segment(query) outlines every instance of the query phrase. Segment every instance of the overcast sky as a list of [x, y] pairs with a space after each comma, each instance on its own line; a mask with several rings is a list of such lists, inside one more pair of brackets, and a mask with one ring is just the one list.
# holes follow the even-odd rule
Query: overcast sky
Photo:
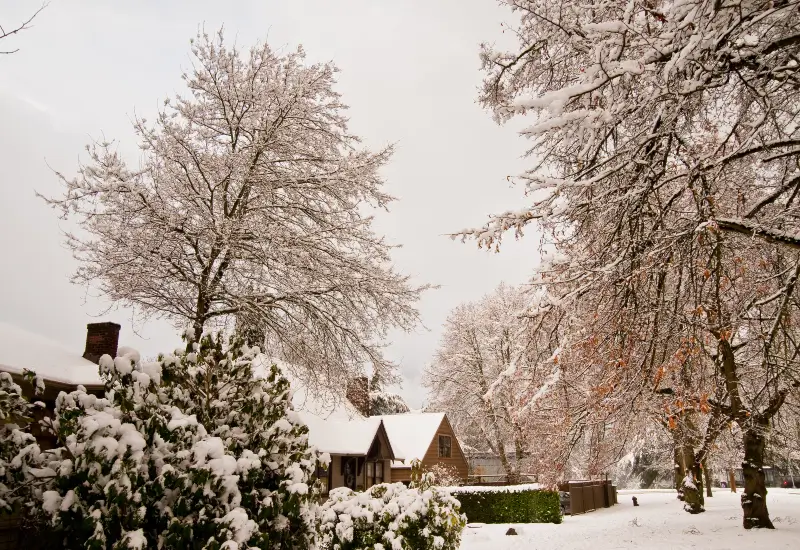
[[[522, 169], [525, 143], [512, 126], [498, 127], [475, 101], [480, 80], [478, 46], [483, 41], [502, 41], [501, 24], [512, 16], [492, 0], [270, 0], [229, 2], [188, 0], [52, 0], [29, 31], [2, 42], [2, 49], [19, 49], [19, 53], [0, 56], [0, 318], [83, 352], [86, 322], [109, 320], [123, 324], [121, 341], [150, 356], [177, 347], [177, 331], [167, 322], [154, 320], [132, 327], [130, 311], [109, 306], [68, 281], [76, 265], [63, 244], [62, 232], [70, 227], [33, 195], [35, 190], [54, 196], [60, 189], [51, 169], [74, 175], [86, 143], [98, 137], [114, 138], [134, 162], [136, 147], [130, 123], [134, 111], [146, 116], [154, 112], [160, 100], [180, 89], [180, 71], [189, 66], [189, 40], [203, 24], [208, 31], [222, 26], [244, 47], [265, 39], [274, 48], [304, 46], [310, 62], [333, 60], [340, 68], [338, 89], [350, 107], [351, 129], [374, 149], [395, 142], [398, 151], [385, 172], [389, 192], [399, 199], [388, 214], [379, 216], [377, 229], [401, 247], [394, 255], [398, 268], [418, 281], [442, 286], [426, 295], [419, 305], [427, 330], [395, 335], [387, 355], [399, 364], [405, 381], [400, 393], [416, 408], [426, 400], [419, 376], [435, 350], [447, 312], [462, 302], [478, 299], [503, 281], [513, 284], [525, 282], [538, 260], [535, 237], [516, 242], [509, 238], [500, 254], [486, 253], [473, 245], [450, 241], [445, 234], [483, 223], [489, 213], [520, 207], [525, 198], [504, 179]], [[39, 6], [37, 0], [2, 0], [0, 22], [7, 30]]]

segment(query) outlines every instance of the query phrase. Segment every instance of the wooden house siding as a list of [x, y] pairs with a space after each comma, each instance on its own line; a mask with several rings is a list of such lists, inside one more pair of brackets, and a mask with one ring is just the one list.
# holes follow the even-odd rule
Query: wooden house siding
[[[441, 464], [455, 469], [461, 479], [466, 479], [468, 475], [468, 464], [458, 442], [458, 440], [446, 416], [445, 415], [422, 461], [423, 467], [429, 468], [437, 464]], [[451, 458], [438, 457], [438, 435], [450, 436], [451, 440]]]
[[391, 473], [391, 480], [393, 483], [398, 482], [402, 482], [411, 481], [411, 468], [392, 468]]

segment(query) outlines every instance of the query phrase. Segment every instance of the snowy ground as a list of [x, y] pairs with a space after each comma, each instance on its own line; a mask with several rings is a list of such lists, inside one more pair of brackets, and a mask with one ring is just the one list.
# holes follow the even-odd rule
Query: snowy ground
[[[548, 549], [571, 550], [609, 550], [614, 549], [661, 550], [681, 548], [696, 548], [706, 550], [737, 550], [762, 548], [771, 550], [800, 548], [800, 490], [769, 489], [768, 504], [771, 517], [777, 528], [773, 531], [745, 531], [741, 526], [740, 494], [734, 494], [726, 489], [717, 489], [712, 498], [706, 500], [706, 513], [693, 516], [683, 511], [673, 492], [641, 491], [619, 492], [619, 505], [582, 515], [566, 516], [562, 525], [542, 524], [513, 525], [519, 536], [504, 536], [509, 525], [484, 525], [478, 528], [467, 527], [464, 531], [461, 550], [544, 550]], [[637, 496], [641, 506], [633, 508], [631, 500], [632, 494]]]

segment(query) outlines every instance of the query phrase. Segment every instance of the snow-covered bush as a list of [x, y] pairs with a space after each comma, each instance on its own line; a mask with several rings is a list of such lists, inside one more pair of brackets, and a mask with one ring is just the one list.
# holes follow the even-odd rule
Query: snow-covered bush
[[155, 547], [166, 548], [260, 548], [305, 549], [313, 546], [314, 525], [312, 476], [319, 458], [307, 445], [307, 429], [292, 410], [289, 384], [274, 365], [266, 373], [254, 373], [253, 362], [259, 352], [235, 337], [228, 345], [222, 336], [204, 335], [200, 342], [193, 342], [189, 330], [187, 351], [160, 358], [160, 363], [143, 364], [135, 351], [121, 347], [118, 357], [101, 356], [100, 365], [108, 380], [105, 398], [94, 397], [82, 389], [57, 398], [54, 426], [62, 447], [49, 467], [54, 478], [53, 487], [43, 495], [43, 509], [63, 535], [65, 547], [106, 549]]
[[454, 487], [462, 485], [463, 481], [458, 472], [455, 466], [437, 463], [427, 469], [427, 472], [433, 476], [433, 484], [437, 486], [446, 487]]
[[[28, 427], [33, 420], [37, 405], [31, 403], [23, 395], [21, 387], [15, 383], [9, 373], [3, 371], [0, 375], [0, 512], [11, 513], [17, 503], [26, 504], [31, 502], [30, 490], [41, 471], [37, 466], [41, 458], [40, 449], [33, 435], [28, 431]], [[42, 388], [32, 372], [25, 371], [26, 380], [36, 385], [37, 391]]]
[[460, 512], [460, 503], [445, 490], [437, 488], [421, 489], [407, 487], [401, 483], [375, 485], [364, 492], [356, 493], [346, 488], [338, 488], [331, 491], [328, 501], [322, 505], [319, 516], [320, 544], [326, 550], [458, 550], [466, 519]]

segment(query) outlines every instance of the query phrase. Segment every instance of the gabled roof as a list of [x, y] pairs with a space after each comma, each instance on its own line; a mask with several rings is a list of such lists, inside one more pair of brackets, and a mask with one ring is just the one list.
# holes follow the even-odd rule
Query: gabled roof
[[[316, 416], [300, 411], [300, 416], [309, 428], [309, 445], [316, 447], [320, 451], [338, 455], [367, 456], [375, 440], [380, 432], [386, 434], [384, 425], [379, 418], [369, 418], [358, 420], [323, 420]], [[389, 458], [394, 459], [402, 458], [394, 454], [392, 444], [389, 443]]]
[[366, 418], [346, 398], [343, 390], [337, 393], [336, 388], [327, 387], [324, 393], [309, 387], [300, 380], [292, 365], [261, 355], [253, 362], [254, 373], [258, 376], [264, 376], [273, 363], [279, 366], [283, 375], [289, 380], [292, 390], [292, 403], [300, 418], [309, 427], [309, 444], [321, 451], [331, 454], [363, 456], [367, 455], [378, 434], [382, 431], [388, 443], [391, 458], [400, 460], [402, 457], [389, 439], [383, 422], [377, 417]]
[[[377, 416], [371, 418], [380, 418], [384, 423], [391, 444], [396, 454], [404, 458], [407, 467], [413, 459], [422, 460], [431, 444], [445, 417], [445, 413], [420, 413], [411, 412], [401, 414]], [[397, 463], [392, 466], [402, 466]]]
[[44, 380], [68, 385], [103, 386], [103, 382], [96, 364], [82, 357], [80, 353], [69, 349], [44, 337], [5, 323], [0, 323], [0, 370], [14, 374], [22, 374], [25, 369], [33, 371]]

